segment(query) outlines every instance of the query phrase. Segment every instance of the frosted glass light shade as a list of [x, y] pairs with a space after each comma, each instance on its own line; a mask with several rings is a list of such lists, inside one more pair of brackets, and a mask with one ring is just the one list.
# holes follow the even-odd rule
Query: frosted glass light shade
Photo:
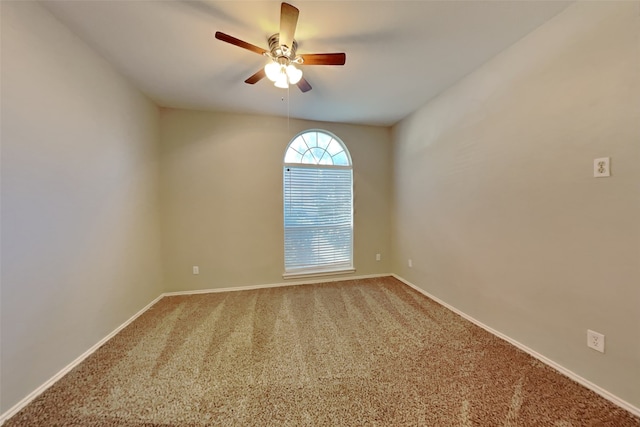
[[282, 72], [276, 80], [274, 84], [276, 87], [281, 88], [287, 88], [289, 87], [288, 80], [286, 73]]
[[264, 70], [266, 75], [268, 79], [274, 82], [276, 82], [281, 74], [281, 65], [273, 61], [264, 66]]
[[286, 68], [286, 72], [289, 78], [289, 83], [292, 84], [297, 84], [300, 80], [302, 77], [302, 71], [298, 69], [294, 66], [289, 64]]

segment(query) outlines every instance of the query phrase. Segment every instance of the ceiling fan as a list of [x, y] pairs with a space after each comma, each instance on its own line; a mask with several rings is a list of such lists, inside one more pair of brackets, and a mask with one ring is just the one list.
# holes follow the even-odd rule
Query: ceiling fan
[[297, 55], [298, 44], [294, 37], [299, 14], [299, 9], [287, 3], [281, 3], [280, 32], [272, 35], [268, 38], [269, 50], [264, 49], [221, 32], [216, 32], [215, 37], [220, 40], [268, 57], [269, 61], [267, 65], [244, 81], [248, 84], [254, 84], [266, 77], [273, 82], [276, 87], [288, 88], [290, 84], [296, 84], [303, 93], [312, 89], [311, 85], [302, 76], [302, 71], [295, 65], [344, 65], [346, 61], [346, 53], [326, 53]]

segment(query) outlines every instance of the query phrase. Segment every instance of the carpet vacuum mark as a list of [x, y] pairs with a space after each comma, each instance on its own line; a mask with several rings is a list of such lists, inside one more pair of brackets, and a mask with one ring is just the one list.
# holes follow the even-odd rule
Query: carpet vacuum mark
[[543, 364], [513, 346], [465, 320], [393, 278], [381, 278], [233, 292], [165, 297], [7, 422], [5, 427], [22, 426], [355, 426], [369, 425], [390, 426], [640, 426], [639, 419]]

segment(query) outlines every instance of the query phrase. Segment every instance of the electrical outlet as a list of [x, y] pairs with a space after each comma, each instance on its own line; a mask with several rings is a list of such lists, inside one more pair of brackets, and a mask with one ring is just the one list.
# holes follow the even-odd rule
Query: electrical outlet
[[597, 332], [591, 330], [587, 330], [587, 346], [591, 348], [600, 352], [604, 353], [605, 349], [605, 336]]
[[412, 268], [413, 262], [412, 264], [412, 259], [408, 259], [408, 267], [411, 268]]
[[192, 270], [193, 274], [194, 275], [198, 275], [199, 273], [199, 267], [197, 266], [193, 266]]
[[381, 255], [382, 254], [378, 253], [376, 255], [376, 261], [380, 261], [381, 259]]
[[594, 159], [594, 177], [610, 177], [610, 158], [608, 157], [602, 158]]

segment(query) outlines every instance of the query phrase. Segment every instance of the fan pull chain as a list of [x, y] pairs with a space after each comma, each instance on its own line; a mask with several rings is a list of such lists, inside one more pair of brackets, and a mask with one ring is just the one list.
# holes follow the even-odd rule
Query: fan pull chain
[[287, 127], [288, 133], [290, 136], [290, 85], [288, 85], [287, 88]]

